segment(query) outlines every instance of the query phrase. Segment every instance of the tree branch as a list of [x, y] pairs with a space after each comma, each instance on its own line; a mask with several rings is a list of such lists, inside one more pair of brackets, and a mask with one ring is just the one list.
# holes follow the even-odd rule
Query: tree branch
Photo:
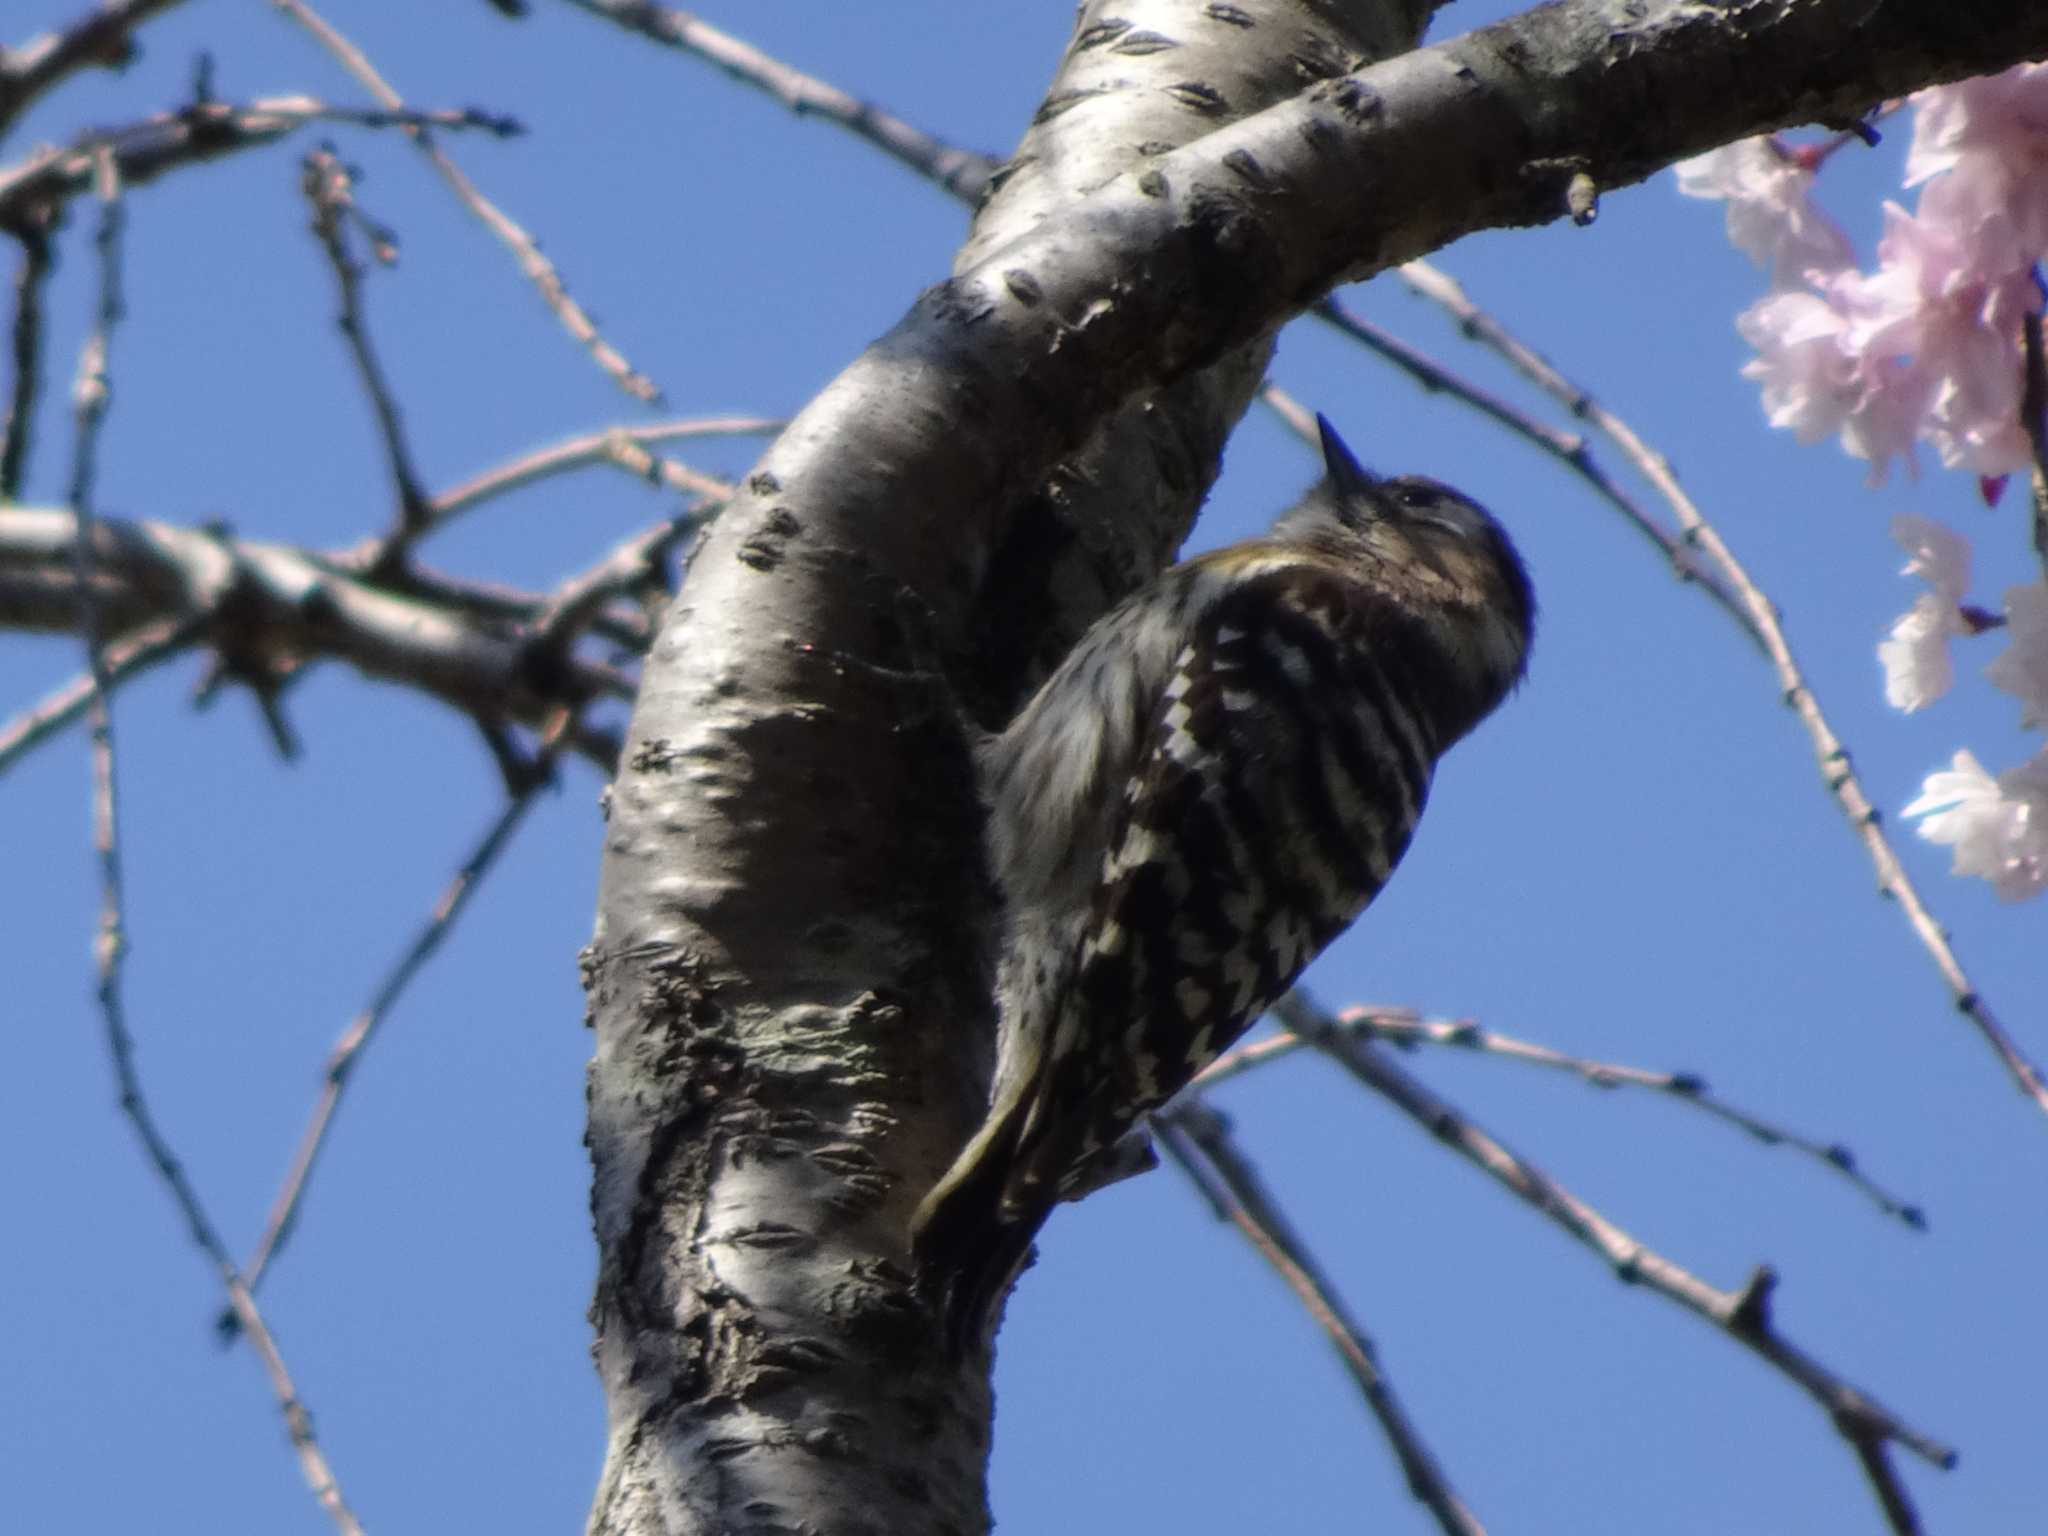
[[[1860, 1171], [1854, 1154], [1841, 1143], [1822, 1143], [1719, 1100], [1698, 1073], [1664, 1072], [1578, 1057], [1481, 1027], [1469, 1020], [1429, 1020], [1409, 1009], [1353, 1006], [1330, 1018], [1304, 1003], [1328, 1029], [1368, 1042], [1379, 1040], [1409, 1051], [1423, 1044], [1457, 1048], [1571, 1073], [1595, 1088], [1640, 1087], [1661, 1093], [1739, 1129], [1766, 1146], [1790, 1148], [1815, 1161], [1848, 1182], [1887, 1215], [1917, 1231], [1926, 1229], [1926, 1216], [1919, 1206], [1899, 1199]], [[1307, 1035], [1285, 1033], [1240, 1044], [1210, 1064], [1196, 1080], [1205, 1090], [1312, 1045]]]
[[1956, 1452], [1920, 1432], [1774, 1331], [1768, 1304], [1778, 1278], [1768, 1267], [1759, 1267], [1740, 1291], [1718, 1290], [1634, 1238], [1442, 1100], [1364, 1041], [1331, 1029], [1326, 1015], [1296, 991], [1274, 1009], [1285, 1022], [1369, 1088], [1605, 1260], [1620, 1280], [1645, 1287], [1687, 1309], [1759, 1356], [1813, 1397], [1862, 1462], [1898, 1536], [1915, 1536], [1920, 1526], [1884, 1452], [1893, 1441], [1945, 1471], [1955, 1466]]
[[[109, 692], [128, 680], [187, 649], [197, 641], [206, 626], [202, 615], [185, 618], [158, 620], [102, 644], [102, 680]], [[74, 678], [0, 726], [0, 774], [4, 774], [18, 758], [85, 713], [100, 689], [91, 671]]]
[[2038, 312], [2029, 312], [2023, 321], [2024, 383], [2021, 407], [2022, 425], [2031, 448], [2028, 481], [2031, 540], [2044, 580], [2048, 580], [2048, 359], [2044, 359], [2042, 318]]
[[1372, 1341], [1352, 1318], [1277, 1205], [1256, 1169], [1236, 1144], [1223, 1114], [1196, 1098], [1172, 1108], [1151, 1121], [1161, 1147], [1202, 1195], [1218, 1218], [1235, 1226], [1296, 1296], [1331, 1341], [1392, 1446], [1413, 1495], [1426, 1506], [1447, 1536], [1484, 1536], [1484, 1528], [1458, 1496], [1387, 1379]]
[[[312, 1174], [354, 1072], [381, 1025], [415, 977], [437, 951], [479, 885], [488, 876], [532, 806], [539, 790], [551, 780], [553, 766], [566, 736], [567, 716], [562, 717], [544, 740], [534, 773], [515, 791], [443, 891], [409, 946], [376, 988], [368, 1005], [350, 1022], [330, 1052], [323, 1074], [323, 1087], [250, 1258], [242, 1271], [246, 1286], [253, 1295], [297, 1224]], [[231, 1310], [219, 1320], [223, 1335], [239, 1331], [239, 1317]]]
[[[651, 403], [659, 402], [660, 390], [603, 337], [590, 317], [571, 296], [557, 268], [541, 252], [535, 239], [479, 191], [455, 161], [435, 142], [425, 122], [414, 120], [402, 126], [459, 200], [507, 249], [560, 323], [614, 382], [634, 398]], [[383, 78], [366, 55], [303, 0], [269, 0], [275, 9], [304, 29], [393, 114], [407, 114], [402, 97]]]
[[[284, 545], [155, 523], [100, 518], [91, 529], [93, 592], [106, 633], [123, 633], [169, 619], [178, 623], [203, 614], [207, 641], [249, 676], [282, 675], [324, 656], [345, 660], [368, 676], [422, 690], [481, 720], [511, 720], [538, 731], [557, 708], [577, 712], [598, 699], [632, 697], [634, 680], [578, 657], [541, 669], [532, 665], [531, 637], [512, 622], [483, 620], [455, 606], [393, 591], [336, 559]], [[0, 506], [0, 628], [65, 633], [76, 629], [79, 583], [68, 563], [77, 525], [66, 510]], [[575, 749], [608, 768], [612, 749], [601, 734], [581, 730]], [[524, 603], [527, 622], [544, 613], [548, 599], [533, 595]]]
[[615, 426], [569, 438], [491, 468], [432, 499], [429, 521], [435, 530], [490, 499], [594, 463], [611, 463], [638, 480], [693, 496], [722, 501], [732, 490], [731, 482], [647, 451], [654, 445], [703, 437], [775, 435], [787, 424], [782, 419], [753, 416], [685, 418], [642, 426]]
[[361, 1527], [344, 1499], [271, 1332], [146, 1097], [136, 1063], [134, 1037], [127, 1020], [124, 963], [128, 949], [110, 673], [101, 643], [103, 616], [93, 568], [99, 554], [94, 503], [98, 440], [111, 401], [111, 341], [123, 311], [120, 261], [124, 211], [116, 155], [104, 146], [95, 157], [95, 184], [101, 212], [96, 238], [100, 275], [97, 321], [83, 349], [73, 393], [76, 422], [68, 520], [78, 532], [69, 545], [75, 569], [74, 598], [93, 685], [87, 709], [92, 742], [93, 838], [100, 879], [100, 911], [94, 947], [97, 997], [119, 1100], [150, 1162], [228, 1294], [230, 1306], [258, 1349], [308, 1485], [343, 1536], [361, 1536]]
[[12, 379], [4, 415], [0, 415], [0, 502], [18, 499], [24, 479], [35, 408], [41, 382], [42, 294], [53, 264], [53, 247], [50, 235], [51, 218], [47, 215], [37, 222], [23, 221], [15, 230], [21, 250], [21, 264], [16, 277], [14, 319], [11, 333]]
[[381, 542], [385, 558], [401, 561], [408, 543], [426, 529], [432, 512], [412, 461], [399, 406], [377, 358], [362, 300], [363, 266], [351, 252], [347, 237], [353, 223], [369, 238], [376, 260], [386, 263], [396, 258], [392, 237], [362, 214], [354, 200], [354, 173], [329, 149], [318, 149], [304, 157], [302, 188], [313, 210], [312, 228], [336, 277], [340, 298], [339, 326], [372, 409], [391, 474], [397, 505], [396, 525]]
[[831, 84], [801, 71], [689, 13], [641, 0], [567, 0], [575, 7], [718, 67], [731, 78], [773, 96], [798, 115], [818, 115], [854, 133], [970, 205], [981, 197], [997, 164], [991, 157], [951, 145], [917, 128], [872, 101], [862, 100]]
[[389, 111], [336, 106], [307, 95], [288, 95], [235, 104], [204, 100], [106, 131], [83, 135], [73, 146], [42, 148], [18, 163], [0, 167], [0, 230], [19, 235], [24, 229], [46, 226], [55, 206], [92, 188], [94, 158], [102, 147], [114, 152], [125, 187], [143, 186], [169, 171], [273, 143], [310, 122], [328, 122], [370, 128], [439, 126], [453, 129], [474, 128], [504, 137], [521, 131], [514, 120], [473, 110]]
[[134, 56], [133, 32], [153, 16], [176, 5], [181, 0], [104, 0], [95, 8], [61, 31], [46, 33], [12, 49], [0, 48], [0, 138], [4, 138], [16, 119], [41, 96], [79, 70], [92, 67], [122, 69]]

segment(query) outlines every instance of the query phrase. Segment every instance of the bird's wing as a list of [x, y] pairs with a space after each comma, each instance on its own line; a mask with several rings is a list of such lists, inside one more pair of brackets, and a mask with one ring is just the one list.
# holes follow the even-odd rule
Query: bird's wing
[[1399, 699], [1360, 652], [1351, 584], [1314, 566], [1295, 565], [1261, 573], [1222, 595], [1178, 656], [1101, 868], [1090, 920], [1061, 993], [1035, 1088], [1021, 1099], [1005, 1203], [1021, 1211], [1042, 1204], [1232, 1043], [1377, 892], [1405, 847], [1426, 792], [1431, 760]]

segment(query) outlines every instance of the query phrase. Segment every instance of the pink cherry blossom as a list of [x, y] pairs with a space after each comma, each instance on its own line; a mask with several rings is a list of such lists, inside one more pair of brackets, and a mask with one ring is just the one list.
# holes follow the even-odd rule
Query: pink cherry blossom
[[[1973, 473], [1989, 504], [2006, 476], [2031, 466], [2032, 452], [2021, 419], [2027, 318], [2043, 309], [2038, 267], [2048, 260], [2048, 62], [1918, 93], [1905, 183], [1920, 190], [1912, 211], [1888, 202], [1874, 266], [1860, 271], [1840, 230], [1812, 201], [1813, 168], [1827, 156], [1787, 152], [1770, 139], [1727, 146], [1678, 168], [1683, 192], [1726, 200], [1729, 238], [1771, 271], [1772, 291], [1739, 317], [1736, 325], [1757, 354], [1742, 372], [1759, 383], [1768, 420], [1807, 442], [1837, 435], [1845, 451], [1871, 462], [1870, 482], [1882, 482], [1896, 457], [1915, 473], [1915, 445], [1928, 442], [1946, 466]], [[2048, 890], [2048, 747], [1994, 778], [1965, 750], [1907, 807], [1927, 839], [1953, 846], [1955, 872], [1983, 877], [2008, 901]], [[1927, 588], [1878, 645], [1888, 703], [1910, 712], [1940, 699], [1955, 681], [1950, 641], [1994, 622], [1963, 603], [1970, 581], [1970, 547], [1960, 535], [1920, 518], [1900, 515], [1891, 530]], [[2048, 729], [2048, 583], [2032, 582], [2006, 593], [2005, 645], [1985, 676], [2020, 701], [2023, 727]]]
[[1872, 463], [1872, 483], [1883, 481], [1894, 456], [1914, 470], [1913, 442], [1929, 441], [1945, 465], [1993, 478], [2026, 465], [2030, 453], [2018, 416], [2022, 379], [2020, 337], [2025, 315], [2041, 308], [2032, 265], [2048, 253], [2048, 63], [1918, 93], [1907, 183], [1923, 188], [1913, 213], [1889, 203], [1875, 270], [1857, 271], [1842, 231], [1811, 201], [1812, 172], [1769, 139], [1744, 140], [1680, 165], [1679, 186], [1690, 195], [1725, 198], [1730, 239], [1771, 269], [1774, 291], [1737, 321], [1759, 356], [1743, 372], [1761, 381], [1767, 417], [1809, 442], [1839, 432], [1845, 450]]
[[2008, 645], [1986, 670], [1986, 677], [1996, 686], [2021, 700], [2021, 724], [2036, 730], [2048, 725], [2048, 582], [2038, 581], [2009, 588], [2005, 596]]
[[1831, 273], [1852, 265], [1854, 253], [1845, 234], [1811, 199], [1812, 172], [1794, 162], [1767, 137], [1738, 141], [1675, 165], [1680, 192], [1692, 197], [1727, 200], [1727, 233], [1732, 243], [1770, 271], [1773, 288], [1795, 288], [1810, 272]]
[[1866, 359], [1896, 359], [1917, 375], [1923, 393], [1919, 433], [1933, 443], [1945, 464], [1984, 475], [2011, 472], [2029, 462], [2029, 446], [2019, 422], [2022, 369], [2018, 340], [2024, 316], [2039, 303], [2030, 273], [2024, 266], [1992, 279], [1982, 276], [1969, 246], [1952, 228], [1888, 204], [1878, 270], [1867, 276], [1851, 274], [1838, 281], [1839, 301], [1853, 315], [1845, 346]]
[[2000, 74], [1930, 89], [1913, 95], [1915, 130], [1906, 165], [1906, 185], [1935, 181], [1924, 198], [1922, 212], [1949, 224], [1981, 258], [1980, 274], [1990, 278], [2029, 263], [2048, 250], [2048, 64], [2021, 65]]
[[1851, 307], [1860, 297], [1846, 281], [1857, 275], [1845, 272], [1821, 292], [1782, 292], [1767, 296], [1738, 318], [1737, 327], [1759, 354], [1741, 370], [1761, 382], [1764, 408], [1771, 425], [1792, 430], [1806, 444], [1839, 431], [1845, 451], [1872, 462], [1872, 481], [1882, 481], [1895, 455], [1915, 469], [1913, 447], [1934, 384], [1901, 357], [1868, 353], [1855, 347], [1858, 320]]

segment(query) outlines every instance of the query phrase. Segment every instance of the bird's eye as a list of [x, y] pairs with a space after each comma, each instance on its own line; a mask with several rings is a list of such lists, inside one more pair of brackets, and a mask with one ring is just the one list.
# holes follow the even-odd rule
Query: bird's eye
[[1428, 485], [1408, 485], [1398, 489], [1395, 499], [1403, 511], [1411, 516], [1416, 523], [1438, 528], [1454, 536], [1462, 537], [1466, 531], [1456, 502]]

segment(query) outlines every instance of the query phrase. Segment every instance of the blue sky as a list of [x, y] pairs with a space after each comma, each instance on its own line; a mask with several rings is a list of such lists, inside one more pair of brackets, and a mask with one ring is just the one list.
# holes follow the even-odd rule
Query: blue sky
[[[1732, 625], [1552, 464], [1311, 326], [1284, 338], [1275, 377], [1333, 418], [1368, 463], [1450, 479], [1498, 511], [1529, 558], [1545, 614], [1528, 686], [1447, 764], [1401, 878], [1310, 976], [1325, 1000], [1407, 1003], [1594, 1057], [1701, 1072], [1736, 1104], [1857, 1153], [1863, 1168], [1928, 1210], [1924, 1235], [1882, 1217], [1828, 1172], [1668, 1102], [1465, 1055], [1415, 1055], [1404, 1064], [1645, 1242], [1722, 1287], [1771, 1262], [1787, 1334], [1962, 1455], [1957, 1471], [1904, 1470], [1932, 1531], [2012, 1531], [2038, 1521], [2048, 1133], [1961, 1021], [1826, 795], [1769, 672]], [[351, 1501], [373, 1529], [575, 1529], [601, 1460], [603, 1420], [583, 1314], [591, 1285], [576, 950], [589, 937], [598, 848], [597, 775], [571, 765], [367, 1059], [265, 1306]], [[1851, 1455], [1796, 1389], [1677, 1309], [1635, 1289], [1376, 1102], [1304, 1058], [1240, 1079], [1217, 1096], [1325, 1261], [1466, 1502], [1500, 1532], [1847, 1532], [1882, 1529]], [[414, 103], [515, 112], [528, 137], [446, 141], [486, 192], [540, 236], [581, 299], [681, 414], [794, 411], [945, 270], [964, 217], [950, 199], [839, 132], [548, 0], [515, 26], [478, 1], [417, 9], [340, 0], [327, 9]], [[135, 1029], [154, 1105], [237, 1252], [253, 1241], [332, 1044], [496, 811], [496, 772], [469, 728], [419, 699], [327, 667], [290, 695], [304, 759], [280, 764], [245, 697], [193, 711], [189, 661], [119, 696]], [[322, 1531], [252, 1357], [213, 1341], [218, 1292], [119, 1117], [89, 984], [93, 897], [84, 740], [73, 733], [25, 760], [0, 785], [1, 1222], [16, 1258], [0, 1271], [0, 1485], [20, 1528]], [[1429, 1529], [1366, 1414], [1301, 1310], [1171, 1174], [1154, 1174], [1058, 1215], [1002, 1335], [993, 1505], [1012, 1529]], [[1732, 322], [1762, 280], [1666, 178], [1607, 198], [1595, 226], [1475, 236], [1437, 258], [1496, 312], [1657, 443], [1781, 609], [1814, 686], [1891, 821], [1958, 744], [1999, 768], [2031, 748], [1966, 653], [1957, 697], [1912, 719], [1883, 709], [1874, 644], [1914, 594], [1884, 529], [1899, 509], [1943, 517], [1977, 540], [1980, 602], [2028, 574], [2016, 501], [1989, 513], [1955, 476], [1866, 488], [1861, 465], [1766, 430]], [[309, 135], [135, 193], [100, 499], [105, 510], [318, 545], [348, 543], [387, 517], [384, 462], [333, 326], [334, 297], [296, 186]], [[365, 208], [401, 234], [402, 264], [370, 281], [370, 317], [431, 488], [566, 434], [646, 418], [566, 340], [505, 256], [397, 136], [337, 130]], [[999, 151], [1015, 141], [1065, 41], [1068, 8], [916, 4], [708, 6], [705, 17], [960, 144]], [[135, 67], [73, 82], [16, 129], [0, 158], [185, 100], [202, 49], [222, 95], [362, 95], [269, 7], [197, 0], [148, 30]], [[645, 490], [600, 471], [498, 502], [429, 547], [445, 568], [543, 586], [663, 510]], [[1986, 995], [2037, 1056], [2048, 1056], [2048, 908], [2003, 906], [1902, 830], [1902, 853]], [[1307, 452], [1257, 412], [1240, 430], [1195, 542], [1249, 532], [1313, 474]], [[81, 206], [50, 293], [50, 380], [28, 499], [59, 500], [71, 432], [61, 407], [95, 280]], [[1429, 309], [1385, 281], [1352, 296], [1367, 313], [1461, 370], [1530, 399]], [[1823, 194], [1868, 250], [1901, 145], [1836, 159]], [[0, 717], [76, 672], [75, 642], [0, 643]], [[10, 5], [7, 42], [71, 16], [75, 0]], [[744, 442], [691, 454], [705, 469], [743, 471]]]

